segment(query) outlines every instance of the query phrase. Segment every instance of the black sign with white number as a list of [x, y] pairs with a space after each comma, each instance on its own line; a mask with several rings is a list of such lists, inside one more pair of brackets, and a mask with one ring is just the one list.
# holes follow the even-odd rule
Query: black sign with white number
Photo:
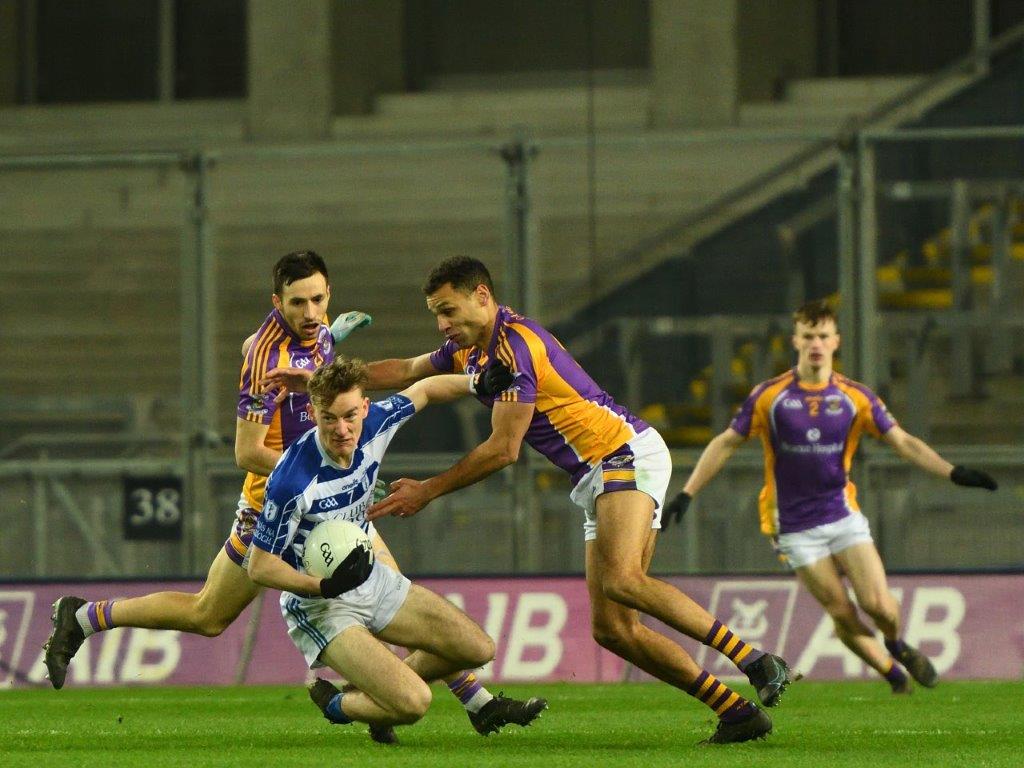
[[160, 477], [124, 477], [124, 539], [129, 540], [180, 540], [182, 536], [182, 479], [172, 476]]

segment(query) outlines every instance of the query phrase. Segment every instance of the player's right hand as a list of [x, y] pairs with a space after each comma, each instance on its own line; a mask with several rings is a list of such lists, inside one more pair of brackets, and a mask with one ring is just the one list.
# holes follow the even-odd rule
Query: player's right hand
[[357, 546], [341, 561], [330, 577], [320, 580], [320, 588], [321, 596], [325, 598], [334, 598], [363, 584], [369, 577], [373, 567], [370, 550], [361, 546]]
[[950, 473], [950, 478], [952, 482], [958, 485], [969, 487], [979, 487], [994, 491], [998, 489], [998, 484], [994, 478], [984, 471], [968, 468], [962, 465], [956, 465]]
[[661, 526], [663, 531], [673, 523], [680, 525], [687, 511], [692, 498], [687, 492], [681, 491], [675, 498], [666, 505], [661, 518]]
[[273, 400], [279, 404], [291, 392], [306, 392], [308, 383], [314, 372], [303, 369], [292, 367], [278, 367], [268, 371], [258, 384], [267, 392], [277, 390]]

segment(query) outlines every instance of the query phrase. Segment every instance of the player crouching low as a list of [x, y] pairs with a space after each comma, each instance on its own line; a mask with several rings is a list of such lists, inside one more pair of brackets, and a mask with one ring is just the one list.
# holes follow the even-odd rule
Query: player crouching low
[[[500, 365], [475, 376], [450, 375], [419, 382], [385, 400], [372, 403], [362, 394], [367, 374], [362, 361], [339, 358], [318, 370], [308, 385], [318, 424], [288, 448], [268, 479], [265, 502], [253, 538], [249, 575], [256, 583], [282, 590], [281, 607], [291, 637], [311, 667], [328, 666], [351, 683], [341, 690], [319, 679], [310, 690], [311, 697], [331, 723], [368, 722], [375, 741], [396, 742], [391, 726], [417, 722], [432, 702], [429, 682], [484, 665], [494, 657], [494, 643], [474, 621], [446, 599], [415, 584], [385, 562], [388, 553], [365, 515], [386, 448], [400, 426], [429, 403], [452, 400], [469, 392], [500, 391], [511, 384], [511, 374]], [[447, 683], [467, 708], [473, 727], [484, 736], [507, 724], [528, 725], [548, 704], [537, 697], [524, 702], [489, 694], [469, 671]], [[316, 524], [335, 519], [353, 521], [366, 532], [373, 548], [356, 546], [327, 578], [316, 578], [302, 566], [306, 541]], [[384, 643], [406, 647], [412, 651], [403, 663]]]

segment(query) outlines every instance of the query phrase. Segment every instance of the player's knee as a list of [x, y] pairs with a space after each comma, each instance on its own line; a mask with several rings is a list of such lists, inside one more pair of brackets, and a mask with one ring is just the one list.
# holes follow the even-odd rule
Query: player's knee
[[621, 622], [606, 622], [596, 619], [592, 622], [592, 636], [595, 642], [602, 647], [615, 653], [630, 645], [633, 634], [632, 627]]
[[493, 660], [496, 650], [494, 641], [487, 635], [481, 632], [480, 637], [476, 638], [468, 655], [466, 666], [469, 668], [481, 667]]
[[235, 617], [226, 615], [213, 607], [200, 603], [197, 607], [194, 619], [195, 631], [199, 634], [206, 637], [216, 637], [222, 634], [231, 624]]
[[894, 620], [896, 613], [894, 601], [889, 600], [887, 594], [883, 593], [874, 593], [861, 598], [860, 603], [862, 609], [875, 620]]
[[413, 685], [406, 689], [392, 702], [391, 707], [399, 724], [413, 724], [422, 718], [429, 708], [432, 698], [432, 694], [428, 685], [422, 681], [418, 681], [418, 684]]
[[606, 598], [620, 604], [632, 607], [638, 607], [644, 588], [644, 575], [639, 572], [622, 572], [607, 576], [602, 585], [602, 592]]

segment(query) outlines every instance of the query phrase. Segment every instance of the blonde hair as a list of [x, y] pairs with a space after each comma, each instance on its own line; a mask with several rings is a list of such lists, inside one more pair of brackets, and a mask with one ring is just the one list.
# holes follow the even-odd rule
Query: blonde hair
[[356, 389], [364, 390], [369, 380], [368, 368], [364, 361], [358, 358], [347, 358], [339, 355], [332, 362], [321, 367], [313, 374], [307, 388], [311, 400], [316, 407], [325, 408], [330, 406], [339, 394]]

